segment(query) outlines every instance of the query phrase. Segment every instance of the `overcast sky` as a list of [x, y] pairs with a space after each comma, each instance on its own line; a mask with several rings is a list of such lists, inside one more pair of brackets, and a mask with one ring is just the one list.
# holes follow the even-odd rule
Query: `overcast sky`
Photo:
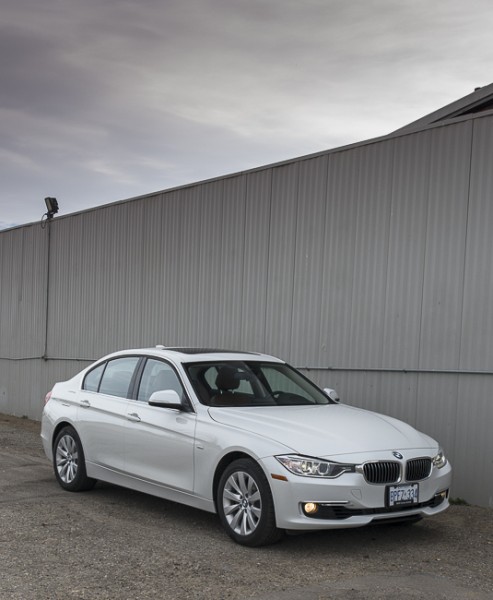
[[61, 215], [103, 204], [384, 135], [493, 81], [493, 5], [490, 0], [105, 0], [0, 0], [0, 228], [37, 221], [45, 211], [44, 196], [57, 196]]

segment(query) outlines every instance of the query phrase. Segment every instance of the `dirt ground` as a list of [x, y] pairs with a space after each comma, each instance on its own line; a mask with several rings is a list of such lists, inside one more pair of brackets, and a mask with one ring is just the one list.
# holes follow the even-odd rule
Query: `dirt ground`
[[40, 423], [0, 414], [0, 600], [83, 599], [105, 599], [239, 600], [248, 599], [267, 600], [390, 599], [409, 600], [418, 598], [482, 600], [493, 597], [493, 509], [454, 505], [443, 514], [410, 526], [389, 525], [288, 536], [280, 544], [260, 549], [251, 549], [235, 545], [223, 532], [216, 516], [139, 493], [100, 483], [90, 492], [75, 494], [64, 492], [56, 483], [51, 466], [43, 454], [39, 435]]

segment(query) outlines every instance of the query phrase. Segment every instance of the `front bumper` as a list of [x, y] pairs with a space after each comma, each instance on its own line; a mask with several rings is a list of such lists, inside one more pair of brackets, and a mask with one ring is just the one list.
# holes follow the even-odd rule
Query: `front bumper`
[[[282, 468], [274, 457], [264, 459], [263, 465], [269, 480], [273, 496], [278, 528], [296, 530], [314, 530], [359, 527], [378, 521], [407, 519], [431, 516], [442, 512], [449, 506], [448, 493], [451, 483], [451, 467], [449, 463], [440, 469], [433, 468], [429, 477], [419, 482], [419, 502], [415, 505], [403, 507], [386, 507], [387, 485], [368, 484], [361, 473], [346, 473], [335, 479], [324, 479], [305, 477], [294, 475]], [[306, 515], [302, 507], [308, 502], [317, 504], [318, 511], [311, 516]], [[288, 481], [277, 479], [279, 475], [284, 476]]]

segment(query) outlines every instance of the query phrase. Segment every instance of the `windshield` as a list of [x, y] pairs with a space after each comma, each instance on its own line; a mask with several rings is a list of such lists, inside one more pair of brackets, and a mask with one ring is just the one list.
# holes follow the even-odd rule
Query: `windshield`
[[185, 364], [185, 369], [197, 395], [201, 403], [210, 406], [232, 407], [237, 406], [286, 406], [316, 404], [328, 404], [332, 403], [326, 395], [300, 373], [286, 364], [253, 361], [249, 362], [237, 361], [213, 362]]

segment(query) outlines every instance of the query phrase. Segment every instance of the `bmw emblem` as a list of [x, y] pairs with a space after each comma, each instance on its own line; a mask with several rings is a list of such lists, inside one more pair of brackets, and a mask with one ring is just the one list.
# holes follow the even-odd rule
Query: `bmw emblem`
[[393, 451], [392, 453], [394, 457], [396, 457], [398, 459], [403, 459], [403, 455], [400, 453], [396, 451]]

